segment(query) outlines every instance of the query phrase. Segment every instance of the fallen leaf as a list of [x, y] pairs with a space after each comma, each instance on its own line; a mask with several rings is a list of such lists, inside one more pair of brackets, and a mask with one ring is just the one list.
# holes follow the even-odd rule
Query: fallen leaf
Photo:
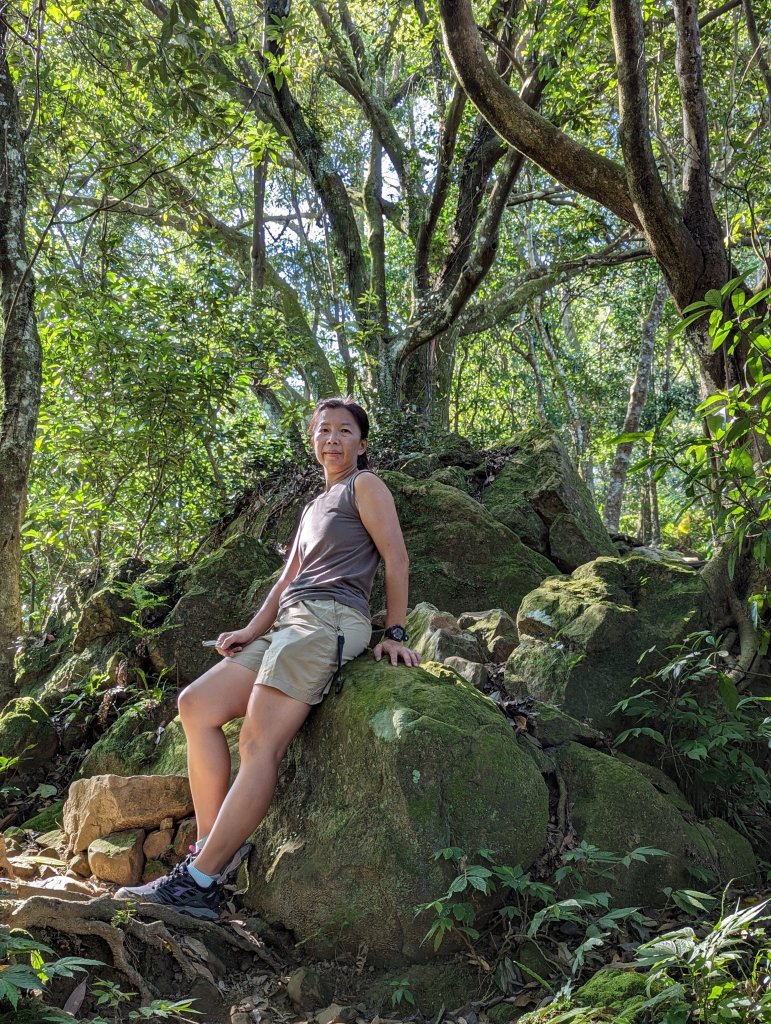
[[63, 1007], [63, 1012], [71, 1014], [75, 1016], [83, 1003], [87, 989], [88, 977], [86, 976], [75, 988], [67, 999]]

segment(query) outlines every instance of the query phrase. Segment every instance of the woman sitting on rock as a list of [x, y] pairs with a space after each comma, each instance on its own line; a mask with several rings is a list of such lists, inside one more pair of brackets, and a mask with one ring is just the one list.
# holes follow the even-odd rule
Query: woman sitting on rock
[[[215, 647], [225, 658], [182, 692], [178, 708], [188, 744], [188, 768], [199, 837], [189, 857], [166, 876], [142, 886], [117, 890], [116, 896], [164, 904], [199, 918], [215, 919], [219, 915], [224, 877], [236, 869], [251, 849], [246, 841], [265, 815], [273, 798], [280, 762], [313, 705], [320, 703], [338, 677], [342, 666], [367, 648], [371, 632], [369, 597], [379, 558], [384, 560], [387, 609], [385, 634], [372, 653], [377, 661], [385, 654], [393, 664], [417, 665], [420, 657], [407, 647], [404, 626], [408, 593], [408, 558], [392, 496], [384, 483], [366, 467], [369, 424], [366, 412], [350, 399], [323, 400], [315, 409], [309, 427], [314, 453], [325, 474], [325, 490], [305, 507], [284, 570], [258, 612], [245, 628], [220, 634]], [[244, 719], [239, 738], [240, 768], [230, 789], [231, 760], [222, 725], [243, 715]]]

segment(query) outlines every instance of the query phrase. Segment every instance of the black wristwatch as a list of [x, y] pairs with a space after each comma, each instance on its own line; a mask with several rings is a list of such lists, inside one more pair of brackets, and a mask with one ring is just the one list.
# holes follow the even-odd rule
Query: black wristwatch
[[392, 625], [384, 630], [383, 639], [388, 639], [404, 645], [408, 640], [408, 636], [403, 626], [399, 625]]

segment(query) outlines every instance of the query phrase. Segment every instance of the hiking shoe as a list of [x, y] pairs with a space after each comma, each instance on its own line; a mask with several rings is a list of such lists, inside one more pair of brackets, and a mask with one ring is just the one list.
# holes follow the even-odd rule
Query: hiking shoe
[[[125, 887], [121, 887], [113, 894], [113, 898], [118, 899], [136, 899], [140, 900], [155, 889], [162, 882], [169, 876], [162, 875], [146, 883], [137, 886]], [[193, 860], [192, 856], [187, 856], [183, 863], [187, 864]], [[172, 870], [170, 874], [174, 874], [181, 865], [176, 865]]]
[[170, 874], [159, 880], [155, 886], [140, 897], [141, 902], [165, 905], [180, 912], [200, 919], [217, 920], [220, 915], [222, 892], [219, 881], [215, 881], [207, 888], [200, 886], [189, 873], [187, 862], [182, 862], [173, 869]]

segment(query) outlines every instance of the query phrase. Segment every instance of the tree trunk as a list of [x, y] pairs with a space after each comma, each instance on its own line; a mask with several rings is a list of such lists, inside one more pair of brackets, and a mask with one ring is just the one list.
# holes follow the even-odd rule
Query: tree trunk
[[0, 430], [0, 707], [15, 694], [14, 654], [16, 642], [21, 630], [20, 586], [21, 530], [26, 501], [28, 473], [33, 450], [41, 392], [41, 350], [34, 310], [34, 280], [25, 245], [25, 228], [27, 193], [26, 164], [15, 84], [9, 68], [7, 47], [9, 28], [4, 14], [0, 14], [0, 291], [3, 309], [2, 368], [3, 390], [2, 423]]
[[[642, 328], [640, 349], [635, 377], [630, 388], [629, 400], [622, 430], [623, 434], [632, 433], [639, 430], [648, 393], [651, 375], [656, 334], [659, 326], [667, 294], [665, 282], [661, 279], [657, 285], [651, 306]], [[605, 504], [604, 521], [606, 528], [613, 532], [618, 531], [626, 478], [631, 458], [633, 442], [620, 442], [617, 448], [610, 474], [610, 480]]]

